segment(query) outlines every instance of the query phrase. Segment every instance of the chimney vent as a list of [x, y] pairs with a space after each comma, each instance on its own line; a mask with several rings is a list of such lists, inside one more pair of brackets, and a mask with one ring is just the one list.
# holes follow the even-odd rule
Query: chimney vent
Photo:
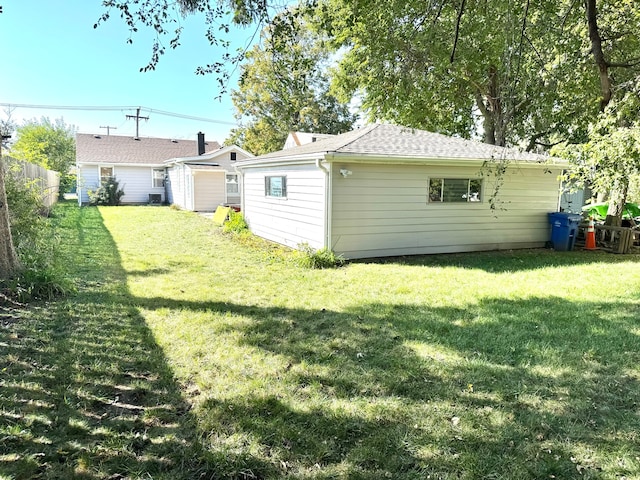
[[198, 141], [198, 155], [203, 155], [205, 152], [205, 137], [204, 133], [200, 132], [199, 131], [197, 135]]

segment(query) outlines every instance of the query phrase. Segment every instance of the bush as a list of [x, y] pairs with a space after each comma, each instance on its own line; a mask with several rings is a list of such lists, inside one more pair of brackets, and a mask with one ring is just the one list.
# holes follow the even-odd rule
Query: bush
[[52, 266], [24, 268], [15, 277], [0, 282], [0, 305], [3, 299], [18, 302], [28, 302], [34, 300], [52, 300], [57, 297], [69, 294], [73, 291], [73, 286], [71, 282], [65, 278], [63, 273]]
[[12, 175], [10, 169], [5, 176], [5, 184], [13, 242], [22, 268], [14, 278], [0, 280], [0, 304], [4, 300], [24, 302], [34, 299], [49, 299], [72, 290], [70, 284], [56, 265], [56, 253], [59, 243], [59, 237], [54, 234], [50, 221], [42, 215], [45, 210], [42, 200], [42, 192], [35, 181], [25, 181], [20, 175]]
[[91, 205], [96, 205], [115, 206], [120, 205], [122, 196], [124, 196], [124, 190], [119, 187], [119, 183], [115, 177], [115, 175], [102, 182], [101, 186], [94, 192], [92, 191], [87, 191]]
[[345, 261], [344, 257], [337, 255], [331, 250], [327, 248], [315, 249], [306, 243], [298, 244], [298, 251], [296, 257], [296, 263], [301, 266], [306, 268], [319, 269], [335, 268], [344, 265]]
[[229, 219], [223, 225], [223, 232], [228, 233], [234, 233], [239, 234], [243, 232], [248, 231], [248, 226], [246, 222], [242, 213], [234, 211], [232, 208], [229, 213]]

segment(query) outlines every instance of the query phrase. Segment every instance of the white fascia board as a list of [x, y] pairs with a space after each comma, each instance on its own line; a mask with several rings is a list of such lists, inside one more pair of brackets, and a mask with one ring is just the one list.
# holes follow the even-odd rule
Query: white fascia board
[[300, 165], [309, 164], [314, 164], [318, 160], [325, 160], [327, 153], [325, 152], [316, 153], [303, 155], [256, 160], [244, 160], [239, 162], [235, 167], [238, 170], [276, 166]]
[[87, 166], [98, 166], [102, 165], [109, 166], [114, 166], [137, 167], [162, 168], [167, 168], [167, 165], [163, 163], [157, 164], [151, 164], [143, 163], [145, 164], [137, 163], [120, 163], [116, 162], [112, 163], [106, 162], [86, 162], [77, 164], [77, 167], [80, 168]]
[[[340, 162], [401, 165], [399, 164], [418, 165], [455, 166], [481, 166], [486, 162], [491, 164], [493, 160], [473, 158], [424, 157], [422, 156], [398, 156], [367, 154], [339, 153], [332, 152], [326, 154], [324, 159], [329, 163]], [[508, 159], [504, 159], [518, 167], [545, 168], [554, 167], [561, 168], [568, 165], [566, 161], [549, 156], [549, 161], [527, 161]], [[497, 163], [501, 160], [496, 158], [493, 162]]]

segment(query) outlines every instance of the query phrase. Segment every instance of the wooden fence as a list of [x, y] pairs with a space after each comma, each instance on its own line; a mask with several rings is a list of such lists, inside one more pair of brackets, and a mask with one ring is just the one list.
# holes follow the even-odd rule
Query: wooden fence
[[42, 193], [42, 197], [44, 205], [48, 210], [58, 201], [60, 178], [60, 174], [54, 171], [48, 170], [41, 166], [18, 160], [11, 157], [3, 156], [3, 159], [6, 165], [6, 171], [15, 178], [22, 179], [26, 182], [29, 181], [35, 181]]

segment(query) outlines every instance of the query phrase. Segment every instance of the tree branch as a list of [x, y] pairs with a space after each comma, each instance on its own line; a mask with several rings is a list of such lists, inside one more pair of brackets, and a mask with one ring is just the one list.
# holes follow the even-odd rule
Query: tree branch
[[466, 0], [462, 0], [460, 8], [457, 19], [454, 42], [450, 58], [450, 63], [454, 63], [455, 53], [459, 37], [459, 33], [461, 20], [464, 10]]
[[624, 63], [617, 63], [611, 62], [607, 65], [611, 68], [632, 68], [638, 65], [640, 65], [640, 58], [637, 58]]

